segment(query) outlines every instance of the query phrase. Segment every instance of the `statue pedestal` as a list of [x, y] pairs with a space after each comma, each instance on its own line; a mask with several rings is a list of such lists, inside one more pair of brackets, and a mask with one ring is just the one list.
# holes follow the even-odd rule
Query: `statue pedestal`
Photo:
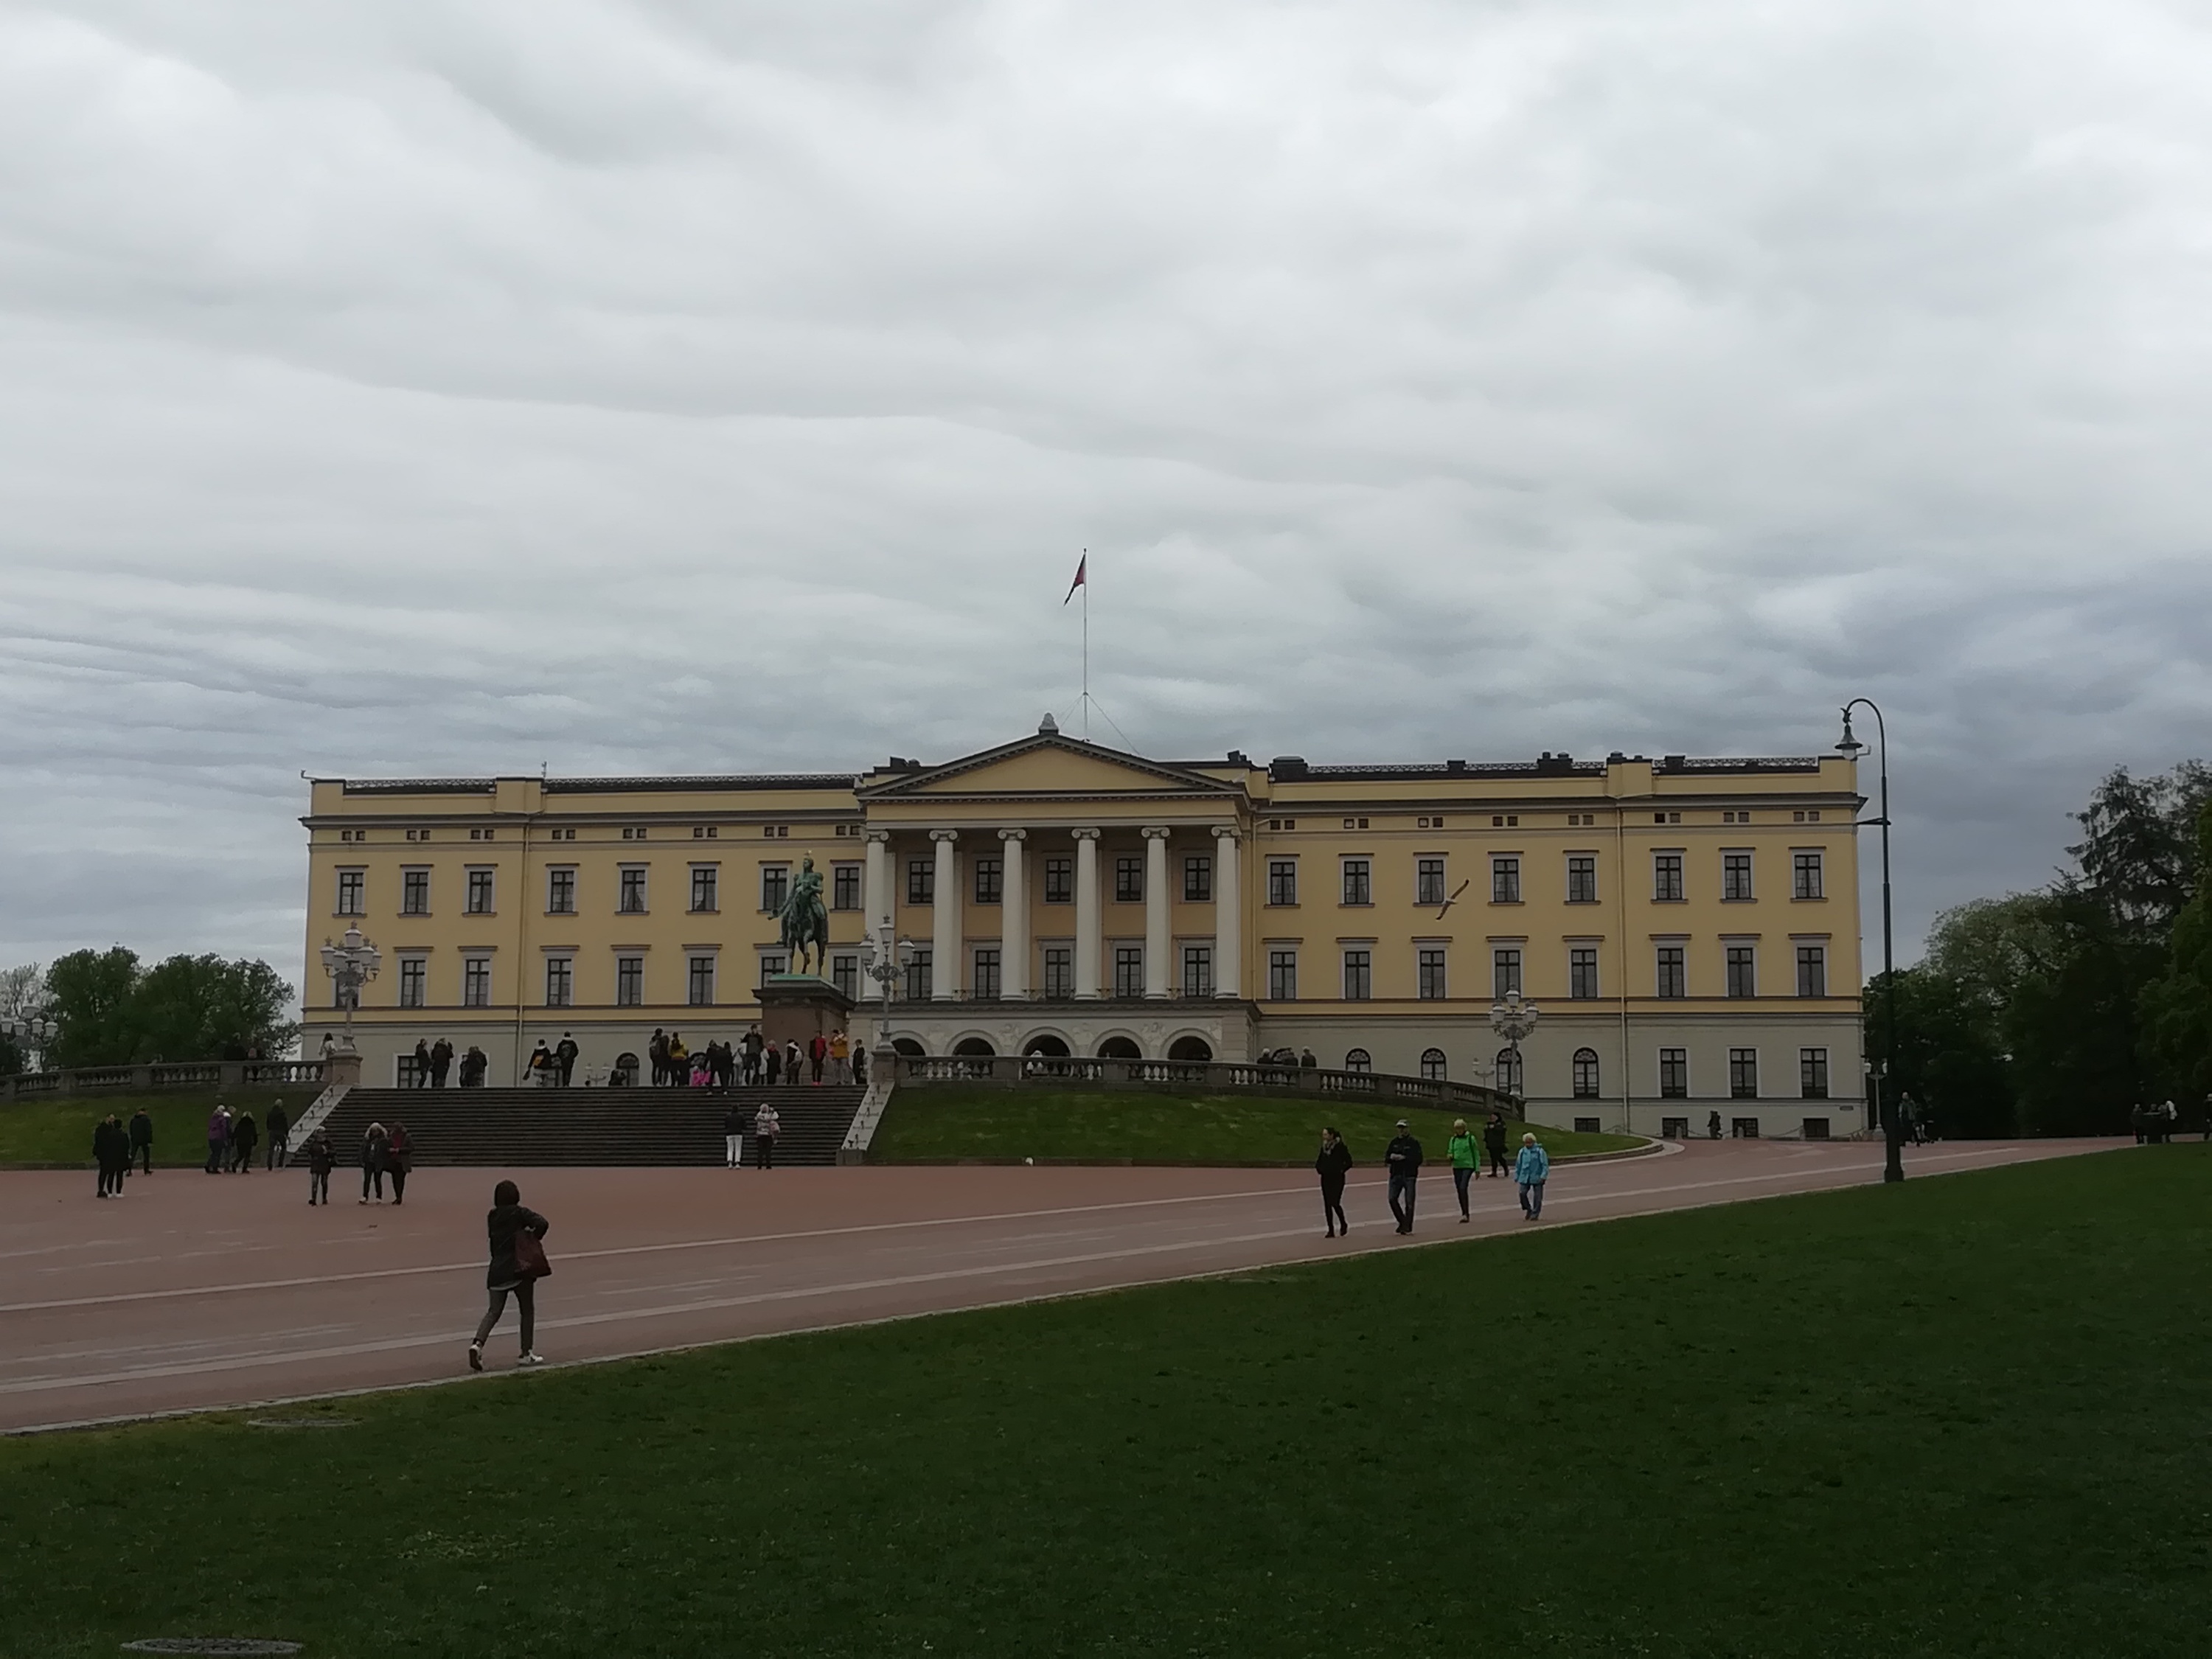
[[816, 1035], [829, 1036], [841, 1030], [852, 1033], [851, 1017], [856, 1004], [829, 981], [811, 975], [771, 975], [758, 991], [762, 1007], [761, 1030], [765, 1042], [779, 1048], [788, 1042], [796, 1042], [803, 1054]]
[[362, 1073], [362, 1058], [352, 1046], [347, 1045], [334, 1049], [324, 1058], [323, 1084], [326, 1087], [342, 1085], [354, 1088], [361, 1084]]

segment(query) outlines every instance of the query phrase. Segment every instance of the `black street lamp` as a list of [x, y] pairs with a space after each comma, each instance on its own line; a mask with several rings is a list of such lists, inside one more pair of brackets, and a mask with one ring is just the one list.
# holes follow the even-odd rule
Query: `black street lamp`
[[1843, 734], [1835, 749], [1855, 760], [1867, 747], [1854, 736], [1851, 721], [1852, 709], [1863, 705], [1874, 713], [1877, 720], [1880, 817], [1874, 821], [1881, 830], [1882, 922], [1886, 1012], [1884, 1054], [1881, 1070], [1875, 1085], [1876, 1103], [1886, 1138], [1885, 1182], [1901, 1182], [1905, 1177], [1902, 1164], [1903, 1124], [1891, 1095], [1896, 1074], [1897, 1018], [1895, 990], [1890, 842], [1891, 819], [1887, 788], [1886, 725], [1881, 708], [1869, 699], [1859, 697], [1843, 706]]

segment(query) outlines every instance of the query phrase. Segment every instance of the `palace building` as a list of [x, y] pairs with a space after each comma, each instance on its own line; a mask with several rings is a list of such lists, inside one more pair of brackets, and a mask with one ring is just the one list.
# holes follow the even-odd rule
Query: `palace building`
[[[354, 925], [383, 953], [355, 1019], [368, 1082], [406, 1082], [418, 1036], [483, 1050], [493, 1084], [518, 1080], [530, 1048], [573, 1032], [587, 1075], [643, 1053], [655, 1028], [680, 1031], [695, 1051], [756, 1021], [763, 979], [787, 970], [776, 915], [805, 860], [820, 872], [832, 931], [826, 976], [856, 1001], [855, 1036], [872, 1036], [885, 1010], [864, 940], [896, 940], [887, 1031], [902, 1051], [1245, 1060], [1279, 1046], [1312, 1051], [1322, 1066], [1517, 1087], [1540, 1121], [1702, 1135], [1713, 1112], [1731, 1133], [1844, 1135], [1863, 1127], [1855, 768], [1850, 759], [1643, 757], [1322, 766], [1295, 757], [1156, 761], [1066, 737], [1048, 719], [1034, 735], [939, 765], [896, 758], [863, 775], [313, 781], [310, 811], [306, 1048], [343, 1024], [318, 948]], [[1492, 1006], [1515, 990], [1541, 1011], [1518, 1059], [1492, 1028]]]

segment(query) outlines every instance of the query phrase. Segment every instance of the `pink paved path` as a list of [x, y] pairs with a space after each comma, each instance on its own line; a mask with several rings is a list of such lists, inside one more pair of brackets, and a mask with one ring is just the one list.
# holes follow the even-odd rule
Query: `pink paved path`
[[[1447, 1171], [1425, 1172], [1417, 1234], [1393, 1234], [1378, 1176], [1362, 1170], [1347, 1194], [1351, 1238], [1324, 1241], [1312, 1177], [1281, 1170], [965, 1167], [945, 1169], [521, 1170], [525, 1200], [550, 1217], [556, 1276], [541, 1288], [538, 1347], [556, 1364], [1438, 1242], [1522, 1228], [1510, 1183], [1479, 1181], [1474, 1223], [1459, 1224]], [[305, 1172], [209, 1177], [189, 1167], [132, 1177], [121, 1200], [97, 1200], [91, 1173], [0, 1172], [0, 1430], [18, 1430], [455, 1378], [483, 1297], [483, 1217], [497, 1171], [437, 1170], [416, 1175], [406, 1206], [358, 1206], [341, 1170], [335, 1207], [309, 1209]], [[1696, 1143], [1666, 1156], [1557, 1169], [1541, 1224], [1584, 1221], [1877, 1181], [1881, 1150], [1868, 1144]], [[1910, 1153], [1909, 1169], [1923, 1176], [2080, 1153], [2114, 1142], [1955, 1143]], [[495, 1370], [512, 1364], [516, 1340], [513, 1309], [489, 1347]]]

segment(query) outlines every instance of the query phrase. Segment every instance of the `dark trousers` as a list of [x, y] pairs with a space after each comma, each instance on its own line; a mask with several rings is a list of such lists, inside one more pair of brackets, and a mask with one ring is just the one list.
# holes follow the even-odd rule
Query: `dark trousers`
[[141, 1144], [133, 1149], [134, 1161], [142, 1161], [143, 1173], [151, 1174], [151, 1147], [149, 1142]]
[[392, 1188], [394, 1203], [404, 1203], [404, 1196], [408, 1171], [404, 1168], [394, 1166], [388, 1171]]
[[284, 1167], [289, 1157], [289, 1135], [272, 1135], [268, 1150], [265, 1168], [270, 1171]]
[[823, 1061], [821, 1056], [810, 1056], [811, 1080], [814, 1085], [819, 1085], [822, 1079]]
[[311, 1170], [311, 1206], [319, 1202], [325, 1204], [329, 1202], [330, 1172], [326, 1170]]
[[1325, 1226], [1330, 1228], [1340, 1227], [1348, 1233], [1348, 1222], [1342, 1206], [1342, 1200], [1346, 1182], [1342, 1176], [1325, 1176], [1322, 1178], [1321, 1188], [1324, 1207]]
[[384, 1194], [384, 1172], [381, 1168], [364, 1166], [362, 1170], [362, 1199], [366, 1201], [372, 1194], [372, 1185], [374, 1196], [380, 1200]]
[[1488, 1152], [1488, 1174], [1492, 1176], [1502, 1176], [1509, 1175], [1510, 1171], [1503, 1148], [1489, 1148]]
[[534, 1346], [534, 1280], [525, 1279], [511, 1286], [491, 1287], [489, 1291], [489, 1306], [477, 1330], [473, 1344], [480, 1348], [489, 1336], [503, 1312], [511, 1291], [518, 1305], [520, 1325], [520, 1351], [527, 1354]]
[[434, 1065], [431, 1074], [431, 1087], [441, 1090], [447, 1086], [448, 1079], [448, 1066]]
[[205, 1167], [205, 1173], [219, 1173], [225, 1152], [224, 1144], [218, 1141], [210, 1141]]
[[772, 1169], [775, 1144], [777, 1137], [772, 1134], [764, 1135], [755, 1133], [756, 1166], [763, 1170]]
[[118, 1166], [112, 1161], [102, 1161], [98, 1167], [98, 1196], [104, 1196], [121, 1192], [125, 1166]]
[[1464, 1218], [1470, 1214], [1469, 1200], [1469, 1184], [1475, 1173], [1473, 1167], [1454, 1167], [1452, 1171], [1459, 1206]]
[[1410, 1231], [1413, 1227], [1417, 1176], [1413, 1173], [1393, 1173], [1389, 1177], [1388, 1199], [1389, 1207], [1401, 1231]]

